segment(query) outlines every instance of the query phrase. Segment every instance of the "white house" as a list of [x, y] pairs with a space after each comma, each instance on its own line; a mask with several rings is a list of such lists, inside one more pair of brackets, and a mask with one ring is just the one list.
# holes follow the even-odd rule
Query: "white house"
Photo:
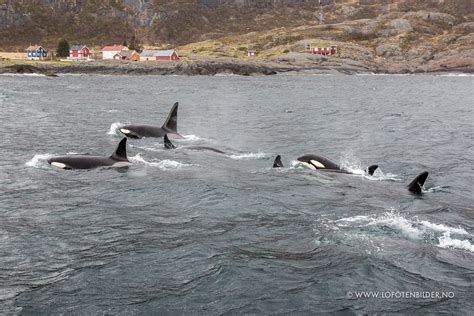
[[114, 56], [122, 51], [129, 50], [128, 47], [121, 45], [114, 45], [112, 46], [105, 46], [102, 50], [102, 58], [105, 59], [114, 59]]

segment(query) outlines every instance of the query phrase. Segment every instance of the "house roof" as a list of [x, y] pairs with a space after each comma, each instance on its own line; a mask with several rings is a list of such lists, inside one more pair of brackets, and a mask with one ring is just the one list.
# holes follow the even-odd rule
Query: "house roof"
[[143, 57], [169, 57], [176, 51], [174, 50], [144, 50], [140, 55]]
[[114, 56], [119, 55], [119, 56], [128, 57], [135, 53], [138, 53], [134, 50], [123, 50], [119, 52], [114, 55]]
[[35, 51], [39, 49], [40, 48], [42, 48], [42, 46], [36, 45], [32, 45], [30, 46], [25, 50], [30, 51]]
[[112, 46], [106, 46], [102, 48], [102, 51], [120, 51], [127, 50], [129, 49], [125, 46], [121, 45], [114, 45]]
[[84, 45], [74, 45], [70, 47], [70, 50], [74, 51], [83, 50], [81, 49], [88, 47]]

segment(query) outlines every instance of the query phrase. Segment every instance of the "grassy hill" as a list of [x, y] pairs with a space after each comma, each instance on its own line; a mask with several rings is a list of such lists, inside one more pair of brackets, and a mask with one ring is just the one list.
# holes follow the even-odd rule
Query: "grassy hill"
[[178, 47], [180, 54], [188, 58], [211, 57], [245, 58], [247, 48], [258, 49], [258, 58], [289, 63], [322, 62], [322, 58], [307, 60], [307, 56], [298, 56], [306, 43], [315, 46], [339, 45], [340, 51], [338, 58], [357, 61], [362, 67], [372, 68], [386, 64], [405, 64], [406, 69], [424, 63], [438, 63], [440, 68], [447, 58], [450, 64], [456, 56], [464, 64], [472, 62], [474, 42], [474, 3], [470, 0], [433, 0], [419, 1], [411, 0], [389, 1], [385, 0], [337, 1], [326, 0], [323, 9], [326, 22], [321, 26], [317, 18], [319, 11], [317, 1], [273, 0], [226, 0], [176, 0], [172, 1], [156, 0], [92, 0], [88, 1], [70, 0], [0, 0], [0, 50], [22, 50], [28, 45], [38, 43], [54, 49], [60, 38], [66, 38], [71, 43], [81, 43], [98, 47], [108, 44], [121, 43], [135, 34], [146, 45], [156, 47]]

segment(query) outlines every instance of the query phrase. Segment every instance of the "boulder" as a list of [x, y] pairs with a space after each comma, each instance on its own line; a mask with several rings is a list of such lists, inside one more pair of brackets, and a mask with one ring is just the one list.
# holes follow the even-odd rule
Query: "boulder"
[[413, 31], [413, 28], [410, 22], [406, 19], [394, 19], [385, 24], [383, 29], [379, 32], [379, 36], [383, 36], [385, 37], [390, 36], [394, 36], [402, 33], [409, 32]]
[[400, 56], [402, 55], [402, 51], [399, 45], [394, 43], [384, 43], [378, 46], [377, 46], [375, 51], [377, 56], [380, 56], [388, 58], [389, 57]]

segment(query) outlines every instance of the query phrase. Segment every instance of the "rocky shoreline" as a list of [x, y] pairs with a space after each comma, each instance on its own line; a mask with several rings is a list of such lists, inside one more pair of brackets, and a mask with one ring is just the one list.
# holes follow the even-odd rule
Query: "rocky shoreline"
[[419, 64], [402, 61], [398, 62], [390, 61], [375, 63], [315, 55], [301, 54], [289, 54], [270, 61], [246, 61], [227, 58], [172, 62], [167, 63], [102, 61], [60, 63], [54, 62], [32, 62], [17, 64], [10, 64], [6, 63], [0, 64], [0, 74], [42, 74], [48, 76], [56, 76], [60, 74], [93, 74], [116, 75], [215, 75], [219, 74], [250, 75], [272, 75], [285, 73], [300, 74], [333, 74], [337, 73], [348, 74], [378, 73], [385, 74], [407, 74], [449, 72], [474, 73], [474, 57], [467, 56], [463, 58], [457, 55], [438, 62]]

